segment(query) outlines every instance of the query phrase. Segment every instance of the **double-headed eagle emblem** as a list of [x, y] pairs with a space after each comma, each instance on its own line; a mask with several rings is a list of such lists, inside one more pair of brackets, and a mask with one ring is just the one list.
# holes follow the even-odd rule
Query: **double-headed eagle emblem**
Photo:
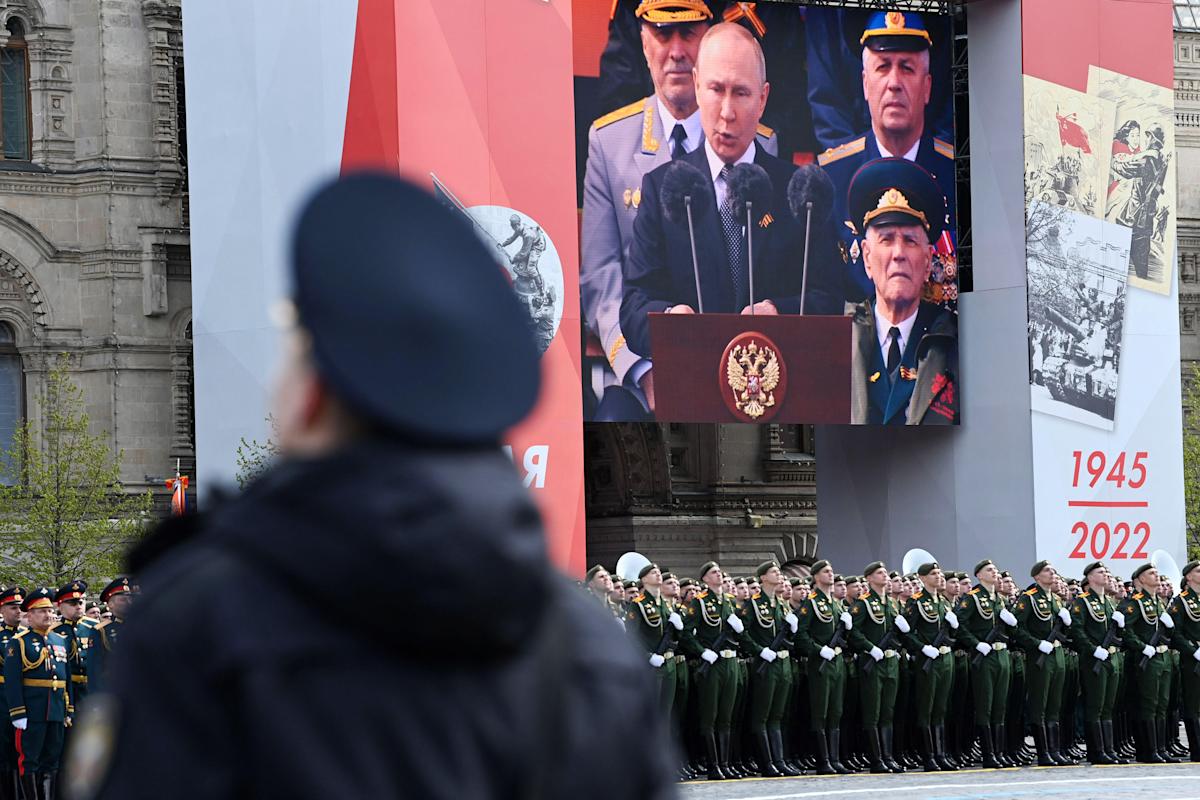
[[778, 356], [771, 347], [752, 340], [745, 344], [738, 344], [730, 351], [726, 365], [726, 376], [729, 386], [733, 391], [736, 409], [751, 419], [757, 419], [776, 403], [774, 392], [780, 382], [781, 366]]

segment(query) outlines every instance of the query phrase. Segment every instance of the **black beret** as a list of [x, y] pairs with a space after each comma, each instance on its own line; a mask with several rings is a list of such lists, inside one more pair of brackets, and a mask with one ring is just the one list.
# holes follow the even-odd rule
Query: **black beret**
[[1002, 578], [1006, 578], [1011, 579], [1012, 576], [1010, 571], [1005, 570], [1000, 573], [1000, 577]]
[[680, 585], [681, 589], [691, 587], [696, 585], [696, 581], [691, 578], [685, 578], [680, 581]]
[[767, 573], [770, 569], [779, 567], [778, 561], [771, 560], [762, 563], [755, 569], [755, 577], [760, 578]]
[[934, 244], [940, 235], [947, 212], [947, 200], [933, 177], [924, 167], [900, 157], [891, 157], [872, 160], [860, 167], [851, 179], [848, 190], [847, 203], [853, 225], [858, 233], [864, 234], [868, 226], [887, 224], [921, 225], [927, 232], [930, 244]]
[[647, 574], [651, 571], [658, 568], [656, 564], [652, 563], [648, 563], [639, 570], [638, 575], [639, 580], [643, 578]]
[[1185, 577], [1193, 570], [1200, 567], [1200, 560], [1192, 560], [1187, 563], [1182, 569], [1182, 576]]
[[292, 238], [294, 301], [300, 326], [310, 334], [316, 368], [333, 392], [357, 413], [403, 436], [428, 443], [493, 444], [532, 409], [539, 393], [540, 357], [528, 314], [520, 304], [504, 270], [466, 220], [445, 207], [419, 187], [383, 173], [358, 173], [340, 178], [324, 186], [305, 204]]
[[662, 578], [664, 582], [671, 580], [678, 580], [674, 573], [668, 572], [662, 572]]
[[851, 575], [846, 578], [845, 581], [848, 585], [854, 584], [858, 584], [862, 580], [859, 576], [855, 575]]
[[889, 573], [889, 579], [897, 579], [901, 577], [900, 573], [894, 570]]
[[719, 566], [717, 562], [713, 561], [707, 561], [701, 568], [699, 574], [699, 578], [703, 581], [704, 576], [711, 570]]
[[1042, 560], [1035, 563], [1030, 570], [1030, 576], [1035, 577], [1047, 567], [1051, 565], [1048, 560]]
[[59, 589], [54, 597], [54, 603], [60, 603], [65, 601], [82, 599], [87, 589], [87, 583], [82, 580], [74, 580]]
[[822, 559], [814, 563], [811, 568], [811, 574], [814, 575], [818, 573], [824, 569], [830, 566], [830, 562]]
[[939, 565], [936, 561], [926, 563], [919, 566], [917, 572], [918, 576], [928, 576], [935, 569], [940, 569]]
[[736, 585], [745, 585], [747, 582], [747, 578], [740, 576], [733, 578], [733, 583]]
[[879, 569], [882, 568], [887, 569], [883, 561], [873, 561], [864, 568], [863, 573], [863, 577], [867, 577]]
[[835, 574], [834, 578], [834, 582], [837, 583], [841, 582], [845, 583], [845, 577], [840, 574]]
[[976, 564], [973, 571], [973, 574], [976, 575], [988, 566], [994, 566], [994, 562], [990, 559], [985, 558]]
[[1104, 566], [1101, 561], [1096, 561], [1091, 563], [1084, 568], [1082, 573], [1085, 578], [1092, 572]]
[[790, 577], [788, 580], [789, 584], [794, 588], [803, 585], [803, 580], [798, 577]]
[[597, 564], [588, 570], [585, 576], [585, 581], [590, 582], [600, 571], [608, 571], [601, 565]]
[[1141, 565], [1134, 570], [1131, 577], [1134, 580], [1138, 579], [1143, 573], [1150, 569], [1154, 568], [1154, 564], [1148, 562]]

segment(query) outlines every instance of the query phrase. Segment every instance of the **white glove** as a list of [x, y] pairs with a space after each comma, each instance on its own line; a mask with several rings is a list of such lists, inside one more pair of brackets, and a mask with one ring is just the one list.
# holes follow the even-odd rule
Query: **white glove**
[[790, 627], [792, 632], [796, 633], [798, 629], [798, 619], [793, 612], [789, 612], [784, 618], [785, 622], [787, 622]]
[[706, 649], [701, 653], [701, 658], [708, 663], [712, 664], [716, 662], [718, 657], [717, 653], [710, 649]]
[[985, 656], [989, 655], [992, 651], [992, 647], [989, 643], [985, 642], [979, 642], [976, 647], [976, 649], [981, 655]]
[[1044, 654], [1050, 654], [1053, 650], [1053, 646], [1051, 642], [1045, 640], [1041, 640], [1038, 645], [1038, 649]]
[[827, 661], [831, 661], [836, 655], [835, 651], [831, 648], [827, 646], [823, 646], [819, 652], [820, 657]]
[[1198, 661], [1200, 661], [1200, 648], [1199, 646], [1193, 654], [1193, 658]]
[[20, 718], [12, 721], [13, 727], [19, 730], [23, 731], [27, 729], [27, 718]]
[[1145, 657], [1150, 658], [1154, 657], [1156, 654], [1156, 649], [1149, 645], [1145, 645], [1142, 652]]
[[1009, 609], [1003, 608], [1000, 612], [1000, 617], [1003, 622], [1011, 627], [1015, 627], [1018, 622], [1016, 618]]
[[744, 626], [740, 619], [735, 614], [731, 613], [727, 619], [727, 623], [736, 633], [740, 634], [744, 632]]
[[877, 662], [881, 661], [884, 657], [883, 651], [878, 646], [873, 646], [869, 652], [870, 657], [874, 659]]
[[651, 654], [649, 661], [650, 665], [655, 668], [661, 668], [665, 662], [664, 656], [657, 654]]
[[1067, 608], [1064, 607], [1059, 610], [1058, 615], [1063, 624], [1069, 626], [1071, 623], [1071, 617], [1069, 612]]
[[1104, 661], [1108, 659], [1110, 654], [1106, 649], [1101, 647], [1097, 647], [1093, 654], [1095, 658]]
[[768, 648], [763, 648], [760, 652], [760, 657], [769, 663], [774, 661], [777, 657], [776, 652]]
[[909, 624], [905, 617], [898, 615], [895, 619], [896, 627], [903, 633], [909, 633], [911, 629]]
[[1170, 614], [1164, 611], [1161, 615], [1160, 618], [1164, 625], [1169, 629], [1173, 629], [1175, 625], [1173, 619]]
[[929, 659], [934, 659], [939, 658], [940, 654], [938, 650], [930, 645], [927, 644], [922, 647], [922, 653], [926, 655]]
[[847, 612], [842, 612], [840, 616], [841, 621], [847, 630], [852, 629], [852, 624], [853, 624], [851, 615]]
[[671, 625], [675, 627], [679, 631], [683, 631], [683, 623], [682, 619], [677, 612], [672, 612], [668, 619]]
[[947, 611], [944, 616], [945, 619], [952, 629], [958, 630], [959, 622], [956, 614], [952, 611]]
[[1123, 613], [1119, 611], [1114, 610], [1112, 613], [1112, 619], [1117, 623], [1118, 627], [1123, 629], [1125, 626], [1125, 617]]

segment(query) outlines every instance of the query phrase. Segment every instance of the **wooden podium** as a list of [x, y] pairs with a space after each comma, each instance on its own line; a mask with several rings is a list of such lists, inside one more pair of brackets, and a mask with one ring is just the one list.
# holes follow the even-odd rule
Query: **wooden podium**
[[825, 316], [651, 313], [649, 317], [656, 403], [655, 418], [664, 422], [849, 424], [850, 418], [852, 323], [851, 317]]

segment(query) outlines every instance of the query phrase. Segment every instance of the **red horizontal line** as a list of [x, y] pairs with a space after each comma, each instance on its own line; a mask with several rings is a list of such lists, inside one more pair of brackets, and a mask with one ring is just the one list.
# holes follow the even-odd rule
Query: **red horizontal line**
[[1067, 502], [1069, 507], [1086, 507], [1109, 508], [1144, 508], [1149, 506], [1148, 501], [1094, 501], [1072, 500]]

